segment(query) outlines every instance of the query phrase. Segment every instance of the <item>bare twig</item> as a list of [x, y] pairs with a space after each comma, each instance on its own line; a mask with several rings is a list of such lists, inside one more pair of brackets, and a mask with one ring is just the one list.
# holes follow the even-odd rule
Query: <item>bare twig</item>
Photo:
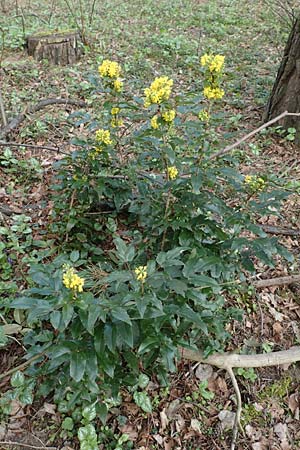
[[269, 353], [252, 355], [226, 354], [214, 354], [204, 358], [202, 351], [197, 351], [185, 348], [180, 348], [180, 353], [183, 358], [215, 366], [221, 369], [225, 369], [230, 376], [237, 398], [237, 409], [233, 431], [231, 450], [234, 450], [238, 434], [238, 428], [240, 425], [240, 420], [242, 404], [239, 387], [232, 369], [235, 368], [250, 368], [267, 367], [293, 363], [299, 361], [300, 361], [300, 346], [288, 349], [290, 350]]
[[0, 147], [21, 147], [37, 149], [42, 149], [59, 153], [66, 155], [70, 154], [68, 153], [63, 151], [59, 148], [47, 146], [32, 144], [25, 144], [13, 142], [10, 142], [0, 141]]
[[7, 446], [19, 446], [36, 450], [58, 450], [56, 449], [58, 448], [54, 447], [36, 446], [28, 444], [23, 443], [23, 442], [5, 441], [0, 441], [0, 446], [6, 445]]
[[0, 90], [0, 107], [1, 119], [4, 127], [8, 126], [7, 125], [7, 121], [4, 105], [2, 95], [1, 88]]
[[267, 233], [278, 235], [295, 236], [300, 236], [300, 230], [297, 230], [284, 228], [273, 226], [266, 225], [262, 225], [261, 228]]
[[276, 117], [265, 123], [256, 129], [246, 135], [234, 143], [215, 153], [211, 155], [208, 159], [211, 160], [224, 155], [228, 153], [232, 150], [237, 147], [242, 143], [261, 131], [275, 123], [287, 116], [296, 116], [300, 117], [300, 113], [289, 113], [287, 110]]
[[43, 353], [45, 352], [41, 353], [32, 357], [23, 363], [1, 374], [0, 375], [0, 380], [1, 380], [10, 375], [11, 375], [19, 370], [23, 370], [24, 369], [33, 362], [38, 359], [46, 353]]
[[18, 127], [25, 119], [27, 114], [32, 114], [48, 106], [52, 105], [56, 105], [58, 104], [67, 106], [71, 105], [72, 106], [85, 107], [87, 106], [85, 102], [80, 100], [67, 99], [59, 98], [50, 98], [48, 99], [44, 99], [38, 102], [37, 104], [27, 107], [24, 112], [20, 113], [17, 117], [11, 120], [4, 128], [0, 129], [0, 136], [3, 135], [5, 136]]
[[299, 275], [294, 275], [282, 277], [267, 279], [256, 281], [253, 284], [256, 288], [261, 289], [261, 288], [279, 286], [286, 285], [298, 282], [300, 282], [300, 275], [298, 274]]

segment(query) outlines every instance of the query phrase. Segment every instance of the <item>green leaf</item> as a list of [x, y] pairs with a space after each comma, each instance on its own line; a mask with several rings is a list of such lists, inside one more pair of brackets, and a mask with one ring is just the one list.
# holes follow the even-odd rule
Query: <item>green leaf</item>
[[134, 400], [138, 407], [139, 406], [144, 412], [149, 413], [153, 412], [152, 411], [152, 406], [151, 401], [149, 397], [146, 392], [141, 392], [135, 391], [133, 395]]
[[146, 374], [140, 374], [138, 380], [138, 386], [142, 389], [146, 388], [148, 386], [150, 379]]
[[64, 325], [66, 328], [72, 319], [74, 311], [74, 308], [72, 304], [68, 303], [64, 305], [62, 311], [62, 319], [64, 323]]
[[61, 425], [62, 429], [69, 431], [72, 431], [74, 427], [74, 422], [72, 418], [70, 417], [66, 417], [63, 421]]
[[59, 329], [60, 324], [62, 315], [60, 311], [53, 311], [50, 315], [50, 322], [54, 329]]
[[81, 381], [83, 377], [85, 370], [86, 365], [86, 361], [84, 353], [79, 351], [78, 351], [71, 353], [70, 366], [70, 376], [77, 382]]
[[115, 308], [111, 310], [111, 314], [113, 318], [119, 320], [128, 324], [131, 325], [131, 320], [127, 312], [124, 308], [118, 307]]
[[85, 407], [82, 412], [82, 415], [84, 419], [88, 422], [89, 422], [93, 421], [96, 417], [96, 410], [95, 405], [91, 405], [86, 407]]
[[23, 386], [25, 382], [25, 378], [24, 374], [20, 371], [16, 371], [12, 376], [10, 382], [11, 382], [11, 386], [16, 387], [21, 387]]
[[168, 282], [167, 284], [171, 291], [173, 291], [176, 293], [184, 296], [184, 294], [188, 288], [187, 284], [181, 280], [177, 279], [173, 279], [169, 281]]
[[80, 254], [78, 250], [75, 250], [71, 252], [70, 256], [70, 260], [73, 264], [74, 263], [80, 258]]
[[98, 415], [100, 419], [103, 424], [105, 424], [107, 419], [108, 411], [108, 410], [107, 406], [103, 403], [98, 403], [96, 406], [97, 417]]
[[195, 194], [199, 194], [200, 192], [200, 187], [202, 187], [203, 181], [203, 175], [201, 174], [197, 174], [199, 175], [192, 175], [191, 180], [192, 187]]
[[19, 394], [19, 400], [22, 404], [27, 405], [31, 405], [33, 402], [33, 391], [30, 387], [27, 388]]
[[119, 340], [126, 343], [130, 348], [133, 348], [133, 331], [132, 324], [129, 325], [129, 324], [123, 322], [119, 324], [118, 323], [117, 331]]

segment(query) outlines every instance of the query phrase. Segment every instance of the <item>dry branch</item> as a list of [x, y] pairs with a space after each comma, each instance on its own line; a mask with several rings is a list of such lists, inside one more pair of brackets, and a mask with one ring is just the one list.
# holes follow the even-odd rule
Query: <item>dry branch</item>
[[266, 233], [278, 235], [293, 236], [300, 236], [300, 230], [296, 230], [292, 229], [277, 227], [276, 226], [262, 225], [261, 227]]
[[50, 98], [48, 99], [44, 99], [38, 102], [37, 104], [27, 107], [24, 112], [21, 113], [16, 117], [10, 121], [7, 125], [0, 129], [0, 136], [6, 136], [19, 126], [25, 119], [27, 114], [32, 114], [48, 106], [53, 105], [59, 105], [57, 104], [68, 106], [72, 106], [85, 107], [87, 106], [85, 102], [80, 100], [76, 100], [59, 98]]
[[68, 153], [63, 151], [59, 148], [41, 145], [33, 144], [27, 144], [12, 142], [11, 141], [7, 142], [4, 141], [0, 141], [0, 147], [22, 147], [36, 149], [42, 149], [59, 153], [66, 155], [70, 154]]
[[253, 285], [258, 289], [262, 289], [260, 288], [279, 286], [286, 285], [298, 282], [300, 282], [300, 276], [298, 273], [297, 275], [293, 275], [268, 279], [260, 280], [253, 283]]
[[287, 110], [276, 117], [269, 121], [265, 123], [256, 129], [246, 135], [234, 143], [227, 146], [223, 149], [213, 154], [209, 157], [209, 160], [211, 160], [224, 155], [228, 153], [232, 150], [237, 147], [242, 143], [261, 131], [277, 122], [287, 116], [296, 116], [300, 117], [300, 113], [289, 113]]
[[276, 366], [285, 364], [289, 364], [300, 361], [300, 347], [293, 347], [288, 350], [263, 354], [248, 355], [230, 354], [214, 354], [204, 358], [202, 352], [180, 347], [180, 352], [183, 358], [215, 366], [221, 369], [225, 369], [228, 373], [230, 377], [236, 394], [237, 402], [237, 410], [233, 430], [233, 434], [231, 446], [231, 450], [235, 450], [235, 445], [238, 435], [238, 429], [240, 426], [240, 419], [242, 408], [242, 404], [240, 392], [233, 370], [233, 368], [252, 368]]

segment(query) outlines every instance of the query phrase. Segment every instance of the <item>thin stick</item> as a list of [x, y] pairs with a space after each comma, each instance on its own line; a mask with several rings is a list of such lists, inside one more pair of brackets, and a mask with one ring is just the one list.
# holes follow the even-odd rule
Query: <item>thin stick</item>
[[0, 441], [0, 445], [19, 446], [20, 446], [33, 449], [36, 450], [58, 450], [56, 449], [58, 448], [54, 447], [36, 446], [23, 443], [23, 442], [4, 441]]
[[40, 145], [32, 144], [24, 144], [13, 142], [6, 142], [0, 141], [0, 147], [6, 146], [9, 147], [9, 146], [16, 147], [22, 147], [38, 149], [43, 149], [60, 153], [65, 155], [69, 155], [68, 153], [63, 151], [58, 148]]
[[8, 126], [7, 125], [7, 120], [4, 106], [1, 90], [0, 88], [0, 109], [1, 117], [3, 124], [4, 127]]
[[298, 274], [296, 275], [287, 276], [283, 277], [280, 277], [268, 279], [256, 281], [253, 284], [256, 288], [261, 289], [261, 288], [278, 286], [291, 284], [294, 283], [300, 282], [300, 275]]
[[0, 375], [0, 380], [14, 373], [19, 370], [21, 370], [25, 368], [33, 362], [38, 359], [42, 356], [44, 355], [44, 353], [40, 353], [40, 354], [34, 356], [29, 359], [23, 363], [18, 366], [11, 369], [1, 374]]
[[240, 390], [234, 373], [232, 369], [233, 368], [228, 368], [227, 371], [231, 379], [234, 390], [236, 395], [237, 405], [236, 413], [235, 418], [234, 424], [233, 431], [231, 446], [231, 450], [235, 450], [235, 445], [237, 440], [238, 434], [238, 429], [240, 428], [243, 433], [243, 430], [241, 424], [242, 401]]
[[60, 104], [66, 106], [70, 105], [72, 106], [85, 107], [87, 106], [85, 102], [80, 100], [76, 100], [65, 98], [67, 99], [61, 98], [47, 98], [49, 99], [44, 99], [38, 102], [37, 104], [27, 107], [24, 112], [21, 113], [16, 117], [10, 121], [7, 125], [0, 129], [0, 135], [7, 135], [21, 124], [25, 119], [27, 114], [32, 114], [48, 106]]
[[285, 111], [278, 116], [262, 125], [258, 128], [249, 133], [234, 143], [215, 153], [211, 155], [208, 159], [211, 160], [228, 153], [235, 148], [253, 136], [271, 125], [277, 122], [283, 118], [287, 116], [296, 116], [300, 117], [300, 113], [290, 113], [287, 111]]

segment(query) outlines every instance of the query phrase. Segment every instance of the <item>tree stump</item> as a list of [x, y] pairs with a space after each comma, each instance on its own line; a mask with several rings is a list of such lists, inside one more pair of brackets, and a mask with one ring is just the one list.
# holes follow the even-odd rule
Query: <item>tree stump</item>
[[[285, 111], [292, 113], [300, 113], [300, 16], [299, 16], [294, 24], [289, 36], [288, 41], [285, 48], [284, 53], [271, 94], [270, 98], [267, 105], [264, 117], [265, 122], [271, 120]], [[299, 136], [300, 126], [300, 121], [299, 117], [286, 116], [280, 123], [284, 128], [292, 127], [297, 129]]]
[[70, 65], [78, 61], [82, 53], [80, 34], [77, 32], [67, 31], [69, 32], [59, 32], [52, 34], [40, 34], [32, 35], [27, 38], [27, 45], [28, 55], [39, 61], [46, 58], [51, 63], [57, 65]]

